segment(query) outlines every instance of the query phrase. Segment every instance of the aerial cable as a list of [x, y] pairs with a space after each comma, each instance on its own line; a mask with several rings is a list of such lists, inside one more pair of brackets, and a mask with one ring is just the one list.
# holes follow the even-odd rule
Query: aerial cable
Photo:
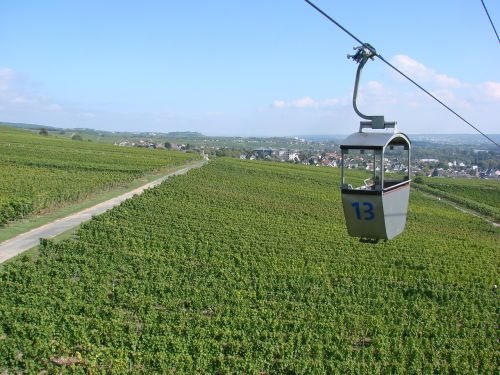
[[378, 58], [411, 82], [444, 107], [475, 130], [498, 147], [500, 147], [500, 145], [468, 121], [447, 105], [424, 88], [419, 84], [402, 72], [397, 68], [386, 60], [380, 55], [377, 55]]
[[485, 4], [483, 0], [481, 0], [481, 2], [489, 20], [492, 27], [496, 35], [498, 41], [500, 44], [500, 39], [498, 33], [490, 16]]
[[390, 63], [384, 58], [369, 44], [363, 42], [348, 30], [336, 21], [313, 3], [309, 0], [303, 0], [307, 3], [329, 20], [350, 36], [364, 47], [371, 51], [373, 55], [377, 57], [387, 65], [404, 77], [423, 91], [428, 95], [435, 100], [452, 113], [471, 127], [487, 139], [498, 147], [500, 147], [500, 145], [456, 112], [431, 93], [400, 70]]

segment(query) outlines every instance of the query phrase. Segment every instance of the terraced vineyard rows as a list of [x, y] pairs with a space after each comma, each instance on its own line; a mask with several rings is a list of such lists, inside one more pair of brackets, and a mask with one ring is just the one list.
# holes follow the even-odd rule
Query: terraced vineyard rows
[[434, 178], [432, 179], [426, 179], [428, 185], [434, 188], [448, 191], [453, 194], [476, 201], [477, 202], [489, 205], [500, 209], [500, 194], [499, 196], [500, 184], [498, 180], [486, 180], [474, 179], [470, 180], [458, 179], [438, 179]]
[[152, 172], [168, 167], [184, 164], [189, 160], [197, 158], [196, 154], [184, 154], [162, 150], [145, 150], [104, 145], [60, 139], [53, 137], [44, 137], [23, 131], [0, 126], [0, 226], [7, 222], [33, 213], [85, 199], [95, 193], [111, 189], [123, 183], [128, 182], [148, 172]]
[[499, 230], [413, 191], [407, 231], [393, 241], [376, 245], [360, 243], [347, 236], [343, 221], [338, 186], [338, 174], [333, 169], [220, 159], [157, 187], [88, 222], [78, 231], [78, 238], [57, 244], [45, 241], [36, 262], [30, 258], [8, 265], [0, 276], [0, 371], [35, 373], [42, 370], [55, 371], [134, 373], [421, 373], [495, 373], [498, 369], [498, 296], [492, 286], [499, 283]]
[[496, 221], [500, 221], [500, 182], [496, 180], [473, 179], [469, 180], [465, 179], [435, 178], [425, 178], [416, 187], [425, 192], [444, 198], [489, 217]]

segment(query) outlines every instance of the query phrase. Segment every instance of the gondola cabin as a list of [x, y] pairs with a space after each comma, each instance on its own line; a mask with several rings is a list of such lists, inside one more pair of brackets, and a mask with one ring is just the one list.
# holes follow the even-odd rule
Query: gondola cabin
[[347, 137], [340, 146], [342, 154], [341, 173], [341, 191], [343, 208], [348, 232], [350, 236], [376, 240], [382, 239], [389, 240], [401, 233], [405, 228], [408, 206], [410, 187], [410, 141], [407, 136], [401, 133], [388, 133], [364, 132], [360, 131]]

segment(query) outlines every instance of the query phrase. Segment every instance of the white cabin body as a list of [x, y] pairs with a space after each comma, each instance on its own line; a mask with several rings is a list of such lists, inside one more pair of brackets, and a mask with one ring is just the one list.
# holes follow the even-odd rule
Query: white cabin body
[[341, 187], [343, 208], [348, 232], [351, 236], [369, 239], [392, 239], [404, 230], [407, 216], [410, 187], [410, 168], [409, 164], [411, 144], [407, 136], [401, 133], [373, 132], [367, 133], [359, 132], [351, 135], [344, 140], [340, 147], [342, 151], [342, 182]]

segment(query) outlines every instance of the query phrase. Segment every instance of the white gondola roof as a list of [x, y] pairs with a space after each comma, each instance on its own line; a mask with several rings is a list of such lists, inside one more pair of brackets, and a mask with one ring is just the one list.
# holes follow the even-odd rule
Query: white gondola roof
[[410, 145], [410, 141], [406, 135], [402, 133], [389, 133], [385, 132], [377, 133], [368, 133], [359, 132], [349, 135], [347, 138], [341, 142], [341, 149], [343, 146], [354, 147], [364, 147], [362, 146], [371, 147], [385, 147], [392, 141], [399, 138], [402, 144], [406, 144]]

